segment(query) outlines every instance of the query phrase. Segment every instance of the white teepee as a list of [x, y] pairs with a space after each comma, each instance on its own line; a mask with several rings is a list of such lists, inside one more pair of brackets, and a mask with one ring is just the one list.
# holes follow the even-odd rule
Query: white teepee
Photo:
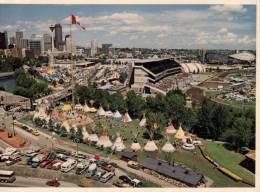
[[79, 110], [80, 111], [84, 109], [84, 107], [80, 104], [76, 104], [74, 108], [76, 109], [74, 110]]
[[94, 134], [89, 134], [88, 140], [91, 142], [93, 142], [97, 143], [99, 140], [98, 136], [96, 135], [98, 134], [92, 133]]
[[147, 121], [144, 113], [143, 116], [143, 117], [139, 124], [140, 127], [146, 127], [146, 123]]
[[112, 151], [113, 150], [120, 152], [124, 150], [125, 148], [125, 146], [120, 136], [121, 135], [118, 135], [115, 142], [112, 147]]
[[166, 130], [166, 134], [171, 135], [175, 134], [177, 132], [173, 125], [171, 121], [169, 121], [168, 124], [168, 126]]
[[144, 150], [148, 152], [153, 152], [158, 151], [158, 148], [153, 140], [149, 140], [144, 147]]
[[89, 136], [90, 136], [88, 132], [86, 131], [85, 131], [81, 134], [83, 134], [83, 139], [84, 141], [88, 140]]
[[135, 139], [133, 143], [131, 145], [131, 149], [135, 152], [141, 150], [141, 146], [140, 145], [137, 141], [137, 139]]
[[167, 141], [162, 148], [162, 151], [169, 153], [170, 152], [174, 152], [175, 150], [174, 146], [168, 141]]
[[86, 102], [83, 108], [84, 113], [85, 112], [89, 112], [90, 109], [88, 105], [87, 106]]
[[97, 112], [97, 115], [100, 116], [105, 116], [106, 114], [106, 113], [102, 106], [100, 106]]

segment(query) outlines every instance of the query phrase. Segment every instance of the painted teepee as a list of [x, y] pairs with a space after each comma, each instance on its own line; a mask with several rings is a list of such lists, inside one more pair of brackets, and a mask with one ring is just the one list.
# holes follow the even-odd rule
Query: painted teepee
[[89, 108], [90, 109], [88, 105], [87, 104], [86, 102], [85, 105], [83, 107], [83, 111], [85, 112], [89, 112]]
[[103, 146], [105, 148], [111, 147], [113, 145], [109, 138], [108, 133], [108, 131], [107, 130], [103, 130], [103, 131], [100, 137], [98, 143], [97, 141], [97, 146]]
[[140, 127], [146, 127], [146, 124], [147, 120], [145, 116], [145, 112], [143, 115], [143, 117], [139, 124]]
[[144, 147], [144, 150], [147, 152], [153, 152], [158, 151], [158, 148], [155, 143], [154, 140], [149, 140]]
[[129, 112], [126, 112], [122, 119], [123, 122], [127, 123], [132, 121], [132, 120], [129, 114], [127, 113]]
[[176, 139], [182, 139], [186, 138], [185, 133], [182, 128], [181, 125], [181, 123], [179, 127], [179, 128], [176, 133], [175, 136]]
[[105, 116], [106, 114], [106, 113], [102, 106], [100, 106], [97, 112], [97, 115], [100, 116]]
[[115, 120], [120, 121], [122, 120], [122, 116], [118, 110], [114, 113], [113, 117]]
[[112, 150], [114, 150], [120, 152], [124, 150], [125, 148], [125, 146], [119, 134], [118, 134], [114, 144], [113, 143]]
[[174, 146], [168, 141], [167, 141], [162, 148], [162, 152], [163, 151], [168, 153], [176, 151], [175, 150]]
[[135, 152], [139, 151], [140, 149], [141, 151], [141, 146], [138, 142], [136, 138], [135, 138], [133, 143], [132, 143], [130, 148]]
[[85, 108], [80, 104], [76, 104], [74, 108], [76, 110], [81, 111]]
[[177, 132], [173, 125], [171, 120], [169, 120], [167, 129], [166, 130], [166, 134], [171, 135], [175, 134]]

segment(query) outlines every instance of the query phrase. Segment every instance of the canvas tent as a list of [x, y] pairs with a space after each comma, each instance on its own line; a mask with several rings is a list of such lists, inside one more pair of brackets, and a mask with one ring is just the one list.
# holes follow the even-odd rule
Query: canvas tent
[[137, 151], [141, 150], [141, 147], [136, 138], [133, 143], [131, 145], [131, 149], [136, 152]]
[[107, 130], [104, 130], [100, 137], [98, 143], [97, 141], [97, 146], [103, 146], [105, 148], [111, 147], [112, 145], [112, 143], [109, 138]]
[[119, 112], [118, 110], [114, 113], [113, 117], [115, 120], [120, 121], [122, 120], [122, 116]]
[[85, 108], [80, 104], [76, 104], [74, 108], [76, 109], [74, 110], [83, 110]]
[[124, 150], [125, 148], [125, 146], [120, 136], [118, 135], [115, 142], [112, 147], [112, 151], [113, 150], [120, 152]]
[[128, 113], [127, 111], [123, 117], [122, 121], [126, 123], [133, 121], [132, 120]]
[[162, 148], [162, 152], [163, 151], [168, 153], [176, 151], [175, 150], [174, 146], [168, 141], [167, 141]]
[[177, 132], [173, 125], [171, 121], [168, 122], [168, 128], [167, 126], [166, 132], [168, 135], [172, 135], [176, 133]]
[[147, 121], [144, 113], [143, 116], [143, 117], [139, 124], [140, 127], [145, 127], [146, 125], [146, 121]]
[[182, 139], [186, 138], [185, 135], [185, 133], [182, 128], [181, 125], [180, 126], [175, 135], [175, 138], [178, 139]]
[[105, 116], [106, 114], [106, 113], [102, 106], [100, 106], [97, 112], [97, 115], [100, 116]]
[[97, 135], [97, 134], [92, 133], [94, 134], [89, 134], [88, 141], [96, 143], [100, 140], [99, 139]]
[[144, 147], [144, 150], [148, 152], [153, 152], [158, 151], [158, 148], [153, 140], [149, 140]]

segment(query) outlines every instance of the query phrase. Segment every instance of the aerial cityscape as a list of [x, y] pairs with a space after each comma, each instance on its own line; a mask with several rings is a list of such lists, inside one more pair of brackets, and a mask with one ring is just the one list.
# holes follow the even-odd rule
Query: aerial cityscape
[[125, 5], [16, 5], [0, 4], [0, 187], [100, 187], [149, 188], [156, 187], [173, 188], [255, 187], [256, 109], [256, 5]]

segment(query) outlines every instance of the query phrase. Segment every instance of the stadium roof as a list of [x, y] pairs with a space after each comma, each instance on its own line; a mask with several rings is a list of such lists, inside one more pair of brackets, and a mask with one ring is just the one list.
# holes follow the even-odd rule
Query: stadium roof
[[249, 61], [247, 62], [254, 61], [256, 57], [254, 56], [256, 55], [247, 52], [243, 52], [241, 53], [233, 54], [229, 56], [229, 57], [240, 60], [245, 61]]

